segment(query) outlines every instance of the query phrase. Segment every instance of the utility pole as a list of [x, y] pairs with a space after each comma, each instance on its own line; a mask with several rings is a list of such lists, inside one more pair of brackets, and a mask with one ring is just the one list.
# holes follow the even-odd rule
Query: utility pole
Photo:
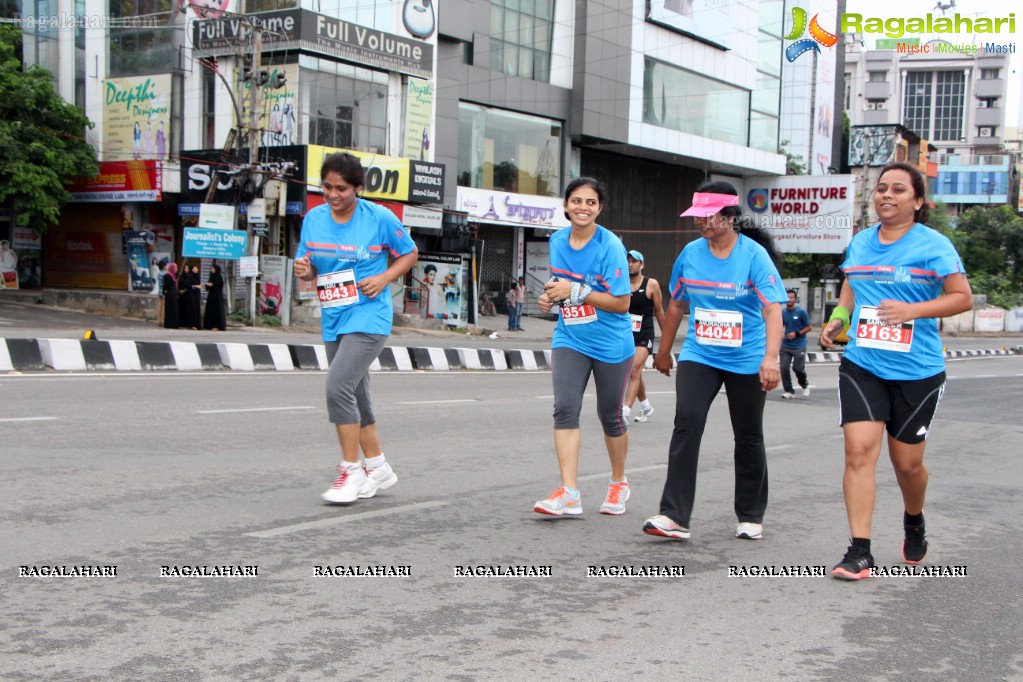
[[[257, 187], [256, 177], [259, 161], [260, 123], [259, 118], [260, 113], [261, 75], [262, 34], [257, 20], [250, 17], [252, 64], [249, 82], [249, 102], [250, 106], [248, 138], [249, 158], [249, 181], [251, 187]], [[248, 317], [256, 324], [256, 278], [252, 277], [249, 284]], [[246, 219], [246, 230], [250, 246], [248, 255], [258, 257], [260, 250], [259, 237], [254, 235], [250, 220]]]

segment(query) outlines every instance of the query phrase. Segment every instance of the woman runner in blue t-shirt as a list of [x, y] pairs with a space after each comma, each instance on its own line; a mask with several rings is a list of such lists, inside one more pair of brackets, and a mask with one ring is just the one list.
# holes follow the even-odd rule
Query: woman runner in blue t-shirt
[[762, 522], [768, 499], [767, 461], [763, 433], [763, 415], [767, 394], [780, 382], [779, 353], [782, 334], [781, 304], [787, 299], [776, 264], [780, 259], [768, 234], [741, 217], [737, 192], [732, 185], [719, 181], [702, 184], [694, 195], [692, 207], [681, 215], [692, 216], [703, 237], [688, 244], [677, 258], [669, 282], [671, 299], [654, 368], [670, 377], [672, 347], [685, 312], [690, 312], [688, 331], [678, 358], [676, 381], [676, 415], [669, 450], [668, 470], [660, 504], [660, 513], [648, 519], [642, 528], [648, 534], [682, 540], [690, 538], [690, 520], [695, 494], [697, 466], [703, 434], [711, 404], [724, 384], [734, 437], [736, 538], [762, 539]]
[[596, 387], [598, 412], [612, 468], [607, 496], [599, 511], [604, 514], [623, 515], [629, 491], [625, 470], [628, 443], [627, 424], [621, 410], [634, 356], [634, 344], [628, 312], [631, 296], [626, 250], [619, 237], [595, 223], [604, 203], [605, 187], [597, 179], [583, 177], [575, 180], [566, 187], [564, 207], [572, 227], [557, 231], [550, 239], [550, 260], [552, 276], [539, 300], [540, 309], [547, 314], [557, 304], [559, 317], [552, 341], [552, 381], [554, 392], [554, 440], [563, 484], [546, 499], [535, 502], [534, 512], [555, 516], [582, 514], [580, 493], [576, 487], [581, 434], [579, 418], [584, 393], [591, 373]]
[[840, 416], [845, 445], [844, 495], [851, 536], [849, 550], [831, 572], [835, 578], [854, 580], [869, 577], [874, 564], [870, 546], [872, 517], [876, 492], [875, 471], [886, 429], [889, 453], [904, 500], [904, 560], [911, 565], [921, 563], [927, 551], [923, 512], [928, 474], [923, 462], [925, 439], [945, 385], [944, 359], [937, 319], [972, 309], [972, 292], [959, 256], [947, 238], [923, 224], [929, 215], [923, 176], [911, 164], [895, 163], [883, 168], [874, 192], [874, 206], [881, 223], [854, 236], [841, 268], [846, 276], [835, 311], [821, 334], [822, 347], [831, 347], [835, 335], [852, 321], [848, 344], [839, 369]]
[[[388, 284], [407, 273], [419, 258], [416, 245], [392, 211], [357, 196], [365, 183], [365, 171], [359, 159], [350, 153], [337, 153], [326, 156], [320, 169], [324, 203], [306, 213], [294, 264], [296, 278], [315, 282], [322, 311], [321, 324], [329, 365], [326, 384], [328, 418], [335, 425], [342, 453], [337, 479], [320, 497], [330, 504], [346, 504], [374, 496], [378, 491], [393, 486], [398, 480], [382, 451], [369, 390], [370, 382], [369, 369], [385, 344], [392, 328], [393, 314]], [[364, 458], [360, 462], [360, 447]]]

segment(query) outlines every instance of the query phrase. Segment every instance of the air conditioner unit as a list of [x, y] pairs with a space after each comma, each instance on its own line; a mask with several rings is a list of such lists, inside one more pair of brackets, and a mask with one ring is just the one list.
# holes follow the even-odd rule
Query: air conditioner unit
[[989, 101], [981, 99], [983, 100], [978, 100], [977, 107], [980, 108], [988, 108], [988, 102]]
[[887, 106], [886, 102], [878, 102], [876, 105], [876, 109], [879, 110], [884, 110], [888, 107]]
[[872, 102], [867, 102], [865, 105], [865, 110], [875, 110], [877, 107], [876, 103]]
[[994, 132], [992, 127], [987, 126], [985, 127], [980, 127], [978, 131], [978, 137], [993, 137], [993, 132]]

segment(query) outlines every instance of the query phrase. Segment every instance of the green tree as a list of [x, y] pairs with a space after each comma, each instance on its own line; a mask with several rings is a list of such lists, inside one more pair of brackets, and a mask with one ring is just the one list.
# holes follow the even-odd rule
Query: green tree
[[92, 176], [98, 172], [95, 151], [84, 139], [85, 130], [93, 126], [81, 109], [65, 102], [54, 90], [52, 74], [38, 67], [23, 68], [21, 58], [21, 31], [11, 26], [0, 24], [0, 205], [6, 205], [16, 212], [18, 225], [31, 228], [41, 233], [58, 221], [62, 206], [73, 198], [63, 184], [76, 176]]
[[1023, 219], [1007, 205], [989, 206], [978, 205], [971, 208], [958, 217], [953, 240], [962, 259], [974, 292], [987, 295], [989, 303], [1001, 307], [1014, 307], [1023, 304]]

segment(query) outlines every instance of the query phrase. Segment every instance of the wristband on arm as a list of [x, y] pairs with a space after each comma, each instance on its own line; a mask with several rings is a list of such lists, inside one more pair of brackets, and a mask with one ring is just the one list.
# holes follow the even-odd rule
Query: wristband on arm
[[829, 319], [829, 323], [836, 320], [840, 320], [843, 324], [843, 328], [850, 326], [850, 311], [846, 308], [842, 306], [836, 306], [833, 311]]

